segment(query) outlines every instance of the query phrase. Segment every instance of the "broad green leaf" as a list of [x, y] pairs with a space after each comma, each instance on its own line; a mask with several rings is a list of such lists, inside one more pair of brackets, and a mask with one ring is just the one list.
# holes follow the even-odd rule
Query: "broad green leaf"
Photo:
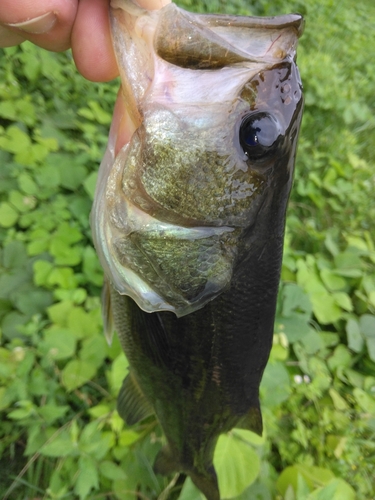
[[87, 382], [93, 378], [97, 370], [97, 367], [91, 363], [85, 361], [77, 360], [73, 360], [66, 365], [62, 371], [62, 382], [68, 391], [71, 391], [79, 387]]
[[260, 470], [260, 461], [258, 456], [251, 445], [238, 438], [232, 433], [221, 435], [216, 446], [214, 458], [214, 464], [218, 477], [220, 494], [222, 498], [231, 498], [240, 494], [256, 480]]
[[335, 389], [331, 388], [330, 387], [329, 392], [329, 393], [336, 409], [341, 411], [346, 410], [350, 409], [349, 408], [348, 404], [346, 402]]
[[52, 191], [56, 189], [60, 182], [60, 177], [59, 172], [54, 165], [43, 165], [38, 168], [35, 174], [34, 178], [42, 190], [52, 190]]
[[69, 328], [76, 334], [77, 338], [89, 337], [97, 333], [101, 333], [101, 326], [98, 322], [94, 316], [93, 312], [87, 312], [81, 307], [74, 306], [69, 312], [67, 320]]
[[312, 378], [311, 386], [315, 388], [320, 392], [324, 391], [330, 387], [332, 378], [328, 369], [324, 361], [316, 357], [312, 357], [308, 363], [309, 371]]
[[324, 291], [320, 291], [315, 293], [310, 293], [310, 299], [312, 303], [314, 313], [321, 324], [328, 324], [333, 323], [339, 319], [342, 315], [341, 309], [337, 305], [333, 296]]
[[365, 314], [361, 316], [359, 321], [361, 332], [366, 339], [366, 343], [370, 359], [375, 362], [375, 315]]
[[340, 271], [347, 270], [358, 270], [361, 275], [362, 262], [357, 252], [346, 251], [341, 253], [340, 253], [334, 258], [336, 266]]
[[79, 229], [65, 222], [60, 224], [55, 233], [53, 237], [67, 245], [70, 245], [78, 242], [82, 240], [83, 236]]
[[363, 411], [372, 415], [375, 415], [375, 396], [367, 394], [365, 391], [359, 388], [355, 388], [353, 391], [353, 394], [357, 402]]
[[354, 500], [357, 498], [355, 492], [351, 486], [345, 481], [343, 479], [335, 478], [330, 481], [327, 485], [314, 491], [314, 492], [309, 495], [308, 500]]
[[360, 328], [358, 321], [351, 317], [346, 324], [346, 330], [348, 342], [348, 347], [355, 352], [361, 352], [363, 348], [364, 344], [364, 339], [361, 333]]
[[[5, 268], [14, 270], [18, 268], [24, 267], [28, 260], [25, 245], [20, 241], [13, 241], [4, 246], [3, 255], [3, 263]], [[23, 275], [25, 272], [23, 270]]]
[[98, 176], [97, 172], [92, 172], [86, 179], [83, 184], [85, 189], [85, 190], [91, 199], [92, 200], [94, 200], [95, 190]]
[[347, 377], [350, 384], [354, 387], [356, 387], [363, 388], [364, 384], [365, 378], [363, 375], [356, 371], [354, 370], [348, 369], [344, 372]]
[[305, 312], [308, 318], [312, 311], [311, 304], [308, 297], [300, 286], [291, 283], [284, 286], [283, 291], [283, 307], [282, 312], [283, 316], [289, 316], [296, 312]]
[[69, 406], [65, 405], [66, 406], [58, 406], [54, 404], [47, 404], [43, 406], [42, 406], [38, 409], [38, 413], [43, 419], [47, 424], [50, 424], [57, 420], [61, 418], [66, 414], [69, 409]]
[[25, 154], [30, 153], [31, 145], [31, 141], [29, 137], [25, 132], [15, 125], [12, 125], [7, 128], [6, 133], [3, 137], [0, 137], [0, 149], [14, 153], [20, 162], [21, 164]]
[[66, 484], [66, 480], [62, 479], [60, 473], [62, 472], [59, 470], [55, 470], [52, 472], [51, 479], [49, 485], [49, 492], [52, 497], [59, 498], [64, 498], [64, 496], [66, 496], [69, 485]]
[[120, 433], [119, 438], [119, 445], [122, 446], [130, 446], [141, 438], [140, 434], [134, 431], [130, 430], [124, 430]]
[[305, 314], [293, 313], [289, 317], [279, 316], [276, 319], [276, 324], [279, 332], [285, 333], [286, 336], [289, 342], [292, 343], [302, 339], [304, 336], [309, 334], [311, 328]]
[[117, 397], [121, 387], [124, 379], [128, 372], [128, 365], [129, 367], [128, 361], [122, 351], [112, 363], [110, 370], [107, 373], [107, 377], [111, 390], [112, 394]]
[[61, 430], [56, 430], [49, 438], [46, 442], [40, 449], [40, 453], [45, 456], [52, 457], [65, 457], [73, 454], [76, 450], [75, 444], [71, 439], [68, 429]]
[[96, 421], [88, 423], [84, 428], [79, 438], [78, 446], [81, 453], [89, 455], [95, 459], [100, 460], [106, 455], [108, 451], [114, 444], [115, 438], [112, 433], [108, 432], [101, 432], [99, 428], [99, 423]]
[[335, 371], [339, 369], [348, 368], [352, 365], [352, 356], [348, 349], [344, 345], [340, 344], [340, 345], [336, 347], [332, 356], [328, 360], [328, 365], [331, 371]]
[[343, 309], [350, 312], [353, 311], [353, 305], [349, 295], [347, 293], [343, 292], [335, 292], [332, 294], [336, 304]]
[[322, 269], [320, 273], [320, 276], [324, 284], [330, 291], [334, 291], [343, 290], [346, 286], [346, 281], [341, 277], [337, 275], [334, 271], [327, 269]]
[[289, 375], [283, 363], [279, 362], [271, 362], [268, 363], [264, 372], [260, 388], [262, 403], [269, 407], [277, 406], [289, 397], [291, 389]]
[[79, 353], [80, 359], [89, 362], [98, 367], [102, 365], [103, 361], [106, 357], [108, 348], [104, 335], [96, 334], [83, 340], [81, 349]]
[[296, 497], [300, 500], [307, 500], [310, 492], [310, 489], [305, 479], [303, 474], [299, 474], [297, 480], [297, 486]]
[[19, 217], [19, 213], [12, 205], [7, 202], [1, 202], [0, 205], [0, 226], [7, 228], [14, 226]]
[[74, 190], [78, 189], [82, 185], [84, 180], [88, 174], [87, 169], [81, 165], [77, 165], [73, 163], [69, 163], [72, 159], [67, 155], [62, 159], [62, 163], [58, 165], [60, 176], [60, 182], [63, 187], [67, 189]]
[[82, 248], [79, 246], [71, 246], [59, 238], [55, 238], [51, 240], [49, 249], [50, 253], [54, 257], [56, 265], [65, 266], [73, 266], [77, 265], [81, 262], [82, 256]]
[[99, 470], [102, 475], [107, 478], [113, 480], [119, 480], [127, 478], [126, 477], [126, 473], [121, 467], [110, 461], [104, 461], [99, 464]]
[[2, 332], [5, 338], [10, 339], [22, 338], [23, 334], [22, 331], [22, 327], [30, 320], [29, 316], [25, 315], [14, 310], [5, 315], [3, 319], [1, 324]]
[[88, 410], [89, 414], [96, 419], [101, 419], [99, 418], [105, 417], [109, 415], [111, 411], [111, 409], [108, 405], [104, 404], [99, 404], [99, 405], [92, 407]]
[[284, 496], [290, 487], [295, 491], [297, 491], [297, 487], [299, 471], [298, 471], [297, 467], [293, 466], [289, 466], [283, 470], [279, 477], [277, 481], [277, 488], [280, 493]]
[[74, 273], [73, 269], [71, 267], [67, 267], [54, 267], [48, 275], [46, 282], [46, 285], [53, 286], [58, 286], [65, 290], [71, 290], [77, 287], [78, 282], [77, 277]]
[[307, 354], [311, 355], [316, 353], [321, 349], [324, 347], [324, 343], [322, 339], [317, 332], [311, 329], [310, 329], [309, 333], [301, 338], [301, 342]]
[[325, 240], [324, 243], [326, 247], [332, 255], [332, 256], [336, 256], [339, 252], [340, 251], [338, 246], [337, 243], [336, 239], [332, 233], [332, 231], [328, 230], [326, 234]]
[[29, 381], [28, 386], [31, 394], [37, 396], [45, 396], [51, 389], [55, 387], [55, 384], [51, 384], [49, 380], [49, 375], [40, 367], [34, 367], [31, 372]]
[[64, 327], [68, 325], [68, 318], [69, 312], [73, 309], [73, 305], [71, 301], [62, 301], [64, 302], [57, 303], [49, 307], [47, 311], [49, 317], [52, 322]]
[[44, 356], [48, 356], [52, 359], [59, 360], [72, 357], [75, 354], [77, 338], [69, 329], [56, 326], [54, 326], [45, 331], [44, 340], [40, 345], [41, 351]]
[[22, 193], [18, 191], [12, 190], [9, 195], [9, 201], [13, 207], [15, 207], [18, 212], [22, 213], [30, 211], [35, 208], [37, 202], [35, 197], [31, 196], [26, 196]]
[[26, 173], [21, 173], [19, 177], [18, 178], [18, 183], [20, 190], [24, 192], [27, 195], [33, 195], [37, 196], [40, 188], [37, 185], [33, 179], [29, 174], [25, 172]]
[[29, 456], [40, 450], [46, 443], [53, 433], [53, 429], [51, 427], [47, 433], [45, 427], [41, 428], [40, 421], [36, 421], [36, 423], [30, 425], [28, 432], [27, 445], [25, 451], [25, 456]]
[[97, 465], [95, 461], [91, 457], [87, 456], [80, 456], [78, 463], [79, 467], [78, 472], [78, 476], [75, 484], [74, 491], [79, 497], [80, 500], [86, 499], [91, 490], [99, 488], [99, 477]]
[[14, 304], [20, 312], [28, 316], [31, 316], [39, 313], [43, 314], [47, 307], [51, 305], [53, 301], [52, 294], [44, 289], [37, 288], [30, 284], [31, 285], [25, 285], [19, 289], [18, 293], [15, 293], [13, 297], [14, 300]]
[[30, 407], [20, 408], [12, 411], [7, 414], [7, 417], [14, 420], [20, 420], [25, 419], [32, 416], [35, 412], [35, 408], [32, 406], [28, 406]]
[[282, 472], [277, 481], [277, 488], [283, 496], [290, 484], [293, 488], [295, 492], [297, 492], [298, 486], [298, 476], [302, 475], [304, 480], [310, 489], [325, 485], [334, 478], [334, 474], [328, 469], [314, 466], [310, 466], [299, 464], [288, 467]]
[[[113, 485], [113, 490], [117, 498], [123, 500], [134, 500], [135, 497], [139, 496], [138, 488], [137, 483], [137, 478], [128, 475], [125, 479], [118, 479], [114, 480]], [[202, 500], [205, 498], [202, 495]], [[185, 499], [188, 500], [194, 500], [192, 499]]]
[[365, 314], [360, 317], [360, 325], [361, 331], [365, 337], [375, 337], [375, 315]]
[[1, 411], [9, 407], [12, 403], [14, 399], [13, 394], [12, 396], [11, 391], [5, 387], [0, 387], [0, 411]]
[[265, 444], [266, 440], [266, 433], [264, 429], [262, 436], [260, 436], [254, 432], [243, 429], [240, 429], [236, 428], [231, 431], [235, 437], [237, 437], [242, 440], [254, 446], [262, 446]]
[[99, 263], [97, 255], [92, 247], [85, 247], [83, 254], [83, 270], [85, 275], [89, 282], [91, 282], [97, 286], [103, 286], [103, 271]]
[[49, 261], [42, 260], [38, 260], [33, 263], [34, 276], [34, 281], [36, 285], [41, 286], [45, 286], [48, 282], [48, 277], [53, 269], [53, 265]]
[[23, 268], [16, 272], [3, 272], [2, 275], [0, 273], [0, 296], [3, 300], [7, 300], [8, 304], [13, 302], [10, 299], [17, 290], [24, 285], [30, 283], [29, 277]]
[[191, 480], [192, 479], [188, 478], [185, 481], [178, 500], [205, 500], [205, 496], [198, 489]]

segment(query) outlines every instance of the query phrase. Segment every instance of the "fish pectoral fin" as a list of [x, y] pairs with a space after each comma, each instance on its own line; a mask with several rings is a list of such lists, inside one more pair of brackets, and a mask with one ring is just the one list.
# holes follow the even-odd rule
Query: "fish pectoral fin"
[[111, 345], [113, 337], [114, 331], [114, 326], [113, 315], [111, 305], [111, 297], [110, 284], [108, 280], [104, 279], [101, 297], [103, 326], [104, 328], [104, 334], [106, 338], [108, 345]]
[[262, 421], [262, 417], [259, 405], [258, 407], [253, 407], [249, 410], [247, 414], [244, 415], [236, 425], [235, 427], [241, 429], [252, 431], [262, 437], [263, 426]]
[[152, 405], [148, 402], [137, 383], [132, 376], [130, 372], [124, 379], [118, 398], [117, 409], [119, 414], [125, 421], [129, 425], [133, 425], [154, 413]]
[[220, 497], [216, 473], [213, 465], [205, 467], [201, 467], [200, 469], [184, 464], [178, 459], [178, 455], [174, 452], [168, 444], [161, 449], [156, 457], [153, 469], [157, 474], [168, 475], [178, 471], [182, 472], [189, 476], [197, 488], [206, 496], [207, 500], [220, 500]]

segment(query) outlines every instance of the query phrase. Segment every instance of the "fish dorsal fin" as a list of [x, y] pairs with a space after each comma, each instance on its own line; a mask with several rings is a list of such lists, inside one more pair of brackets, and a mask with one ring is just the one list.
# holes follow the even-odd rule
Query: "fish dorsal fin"
[[117, 409], [119, 414], [125, 421], [129, 425], [133, 425], [154, 413], [152, 406], [146, 399], [136, 381], [130, 372], [124, 379], [118, 398]]

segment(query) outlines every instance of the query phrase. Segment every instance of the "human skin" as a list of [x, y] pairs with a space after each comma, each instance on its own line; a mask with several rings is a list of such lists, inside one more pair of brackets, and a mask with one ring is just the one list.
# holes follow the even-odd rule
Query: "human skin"
[[[17, 45], [27, 40], [47, 50], [59, 52], [71, 48], [75, 63], [79, 72], [88, 80], [100, 82], [111, 80], [118, 76], [118, 70], [110, 38], [108, 12], [109, 0], [16, 0], [1, 0], [0, 17], [0, 47], [7, 47]], [[171, 0], [138, 0], [141, 6], [148, 9], [159, 9]]]

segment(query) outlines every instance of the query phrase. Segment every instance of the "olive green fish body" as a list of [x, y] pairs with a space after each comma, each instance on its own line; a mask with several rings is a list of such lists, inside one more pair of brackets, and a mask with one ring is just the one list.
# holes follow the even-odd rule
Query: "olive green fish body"
[[[219, 499], [219, 494], [213, 464], [214, 447], [220, 434], [238, 426], [262, 434], [262, 424], [259, 401], [259, 386], [272, 344], [273, 326], [283, 244], [283, 216], [276, 225], [275, 215], [286, 202], [287, 198], [281, 189], [281, 196], [272, 200], [267, 217], [259, 218], [253, 231], [258, 236], [250, 235], [247, 243], [251, 249], [232, 280], [231, 287], [204, 307], [180, 318], [170, 312], [146, 313], [130, 298], [111, 291], [112, 309], [118, 334], [131, 366], [131, 371], [120, 395], [118, 407], [120, 413], [130, 425], [152, 413], [156, 413], [168, 442], [159, 455], [155, 465], [156, 471], [167, 474], [178, 470], [188, 474], [209, 500]], [[128, 384], [130, 380], [139, 390], [135, 396]]]
[[157, 11], [146, 11], [130, 0], [112, 0], [111, 21], [113, 41], [120, 69], [124, 101], [134, 129], [133, 137], [117, 152], [115, 126], [111, 130], [108, 148], [101, 166], [91, 220], [96, 248], [105, 272], [104, 315], [107, 333], [112, 329], [112, 319], [129, 362], [130, 369], [119, 395], [118, 410], [129, 425], [155, 413], [168, 441], [155, 460], [155, 471], [165, 474], [178, 470], [188, 474], [209, 500], [219, 500], [219, 492], [213, 462], [214, 449], [219, 435], [237, 426], [262, 433], [258, 387], [270, 352], [282, 255], [286, 208], [292, 183], [296, 147], [302, 112], [302, 88], [295, 60], [296, 44], [302, 30], [302, 18], [297, 15], [263, 18], [190, 14], [171, 4]]

